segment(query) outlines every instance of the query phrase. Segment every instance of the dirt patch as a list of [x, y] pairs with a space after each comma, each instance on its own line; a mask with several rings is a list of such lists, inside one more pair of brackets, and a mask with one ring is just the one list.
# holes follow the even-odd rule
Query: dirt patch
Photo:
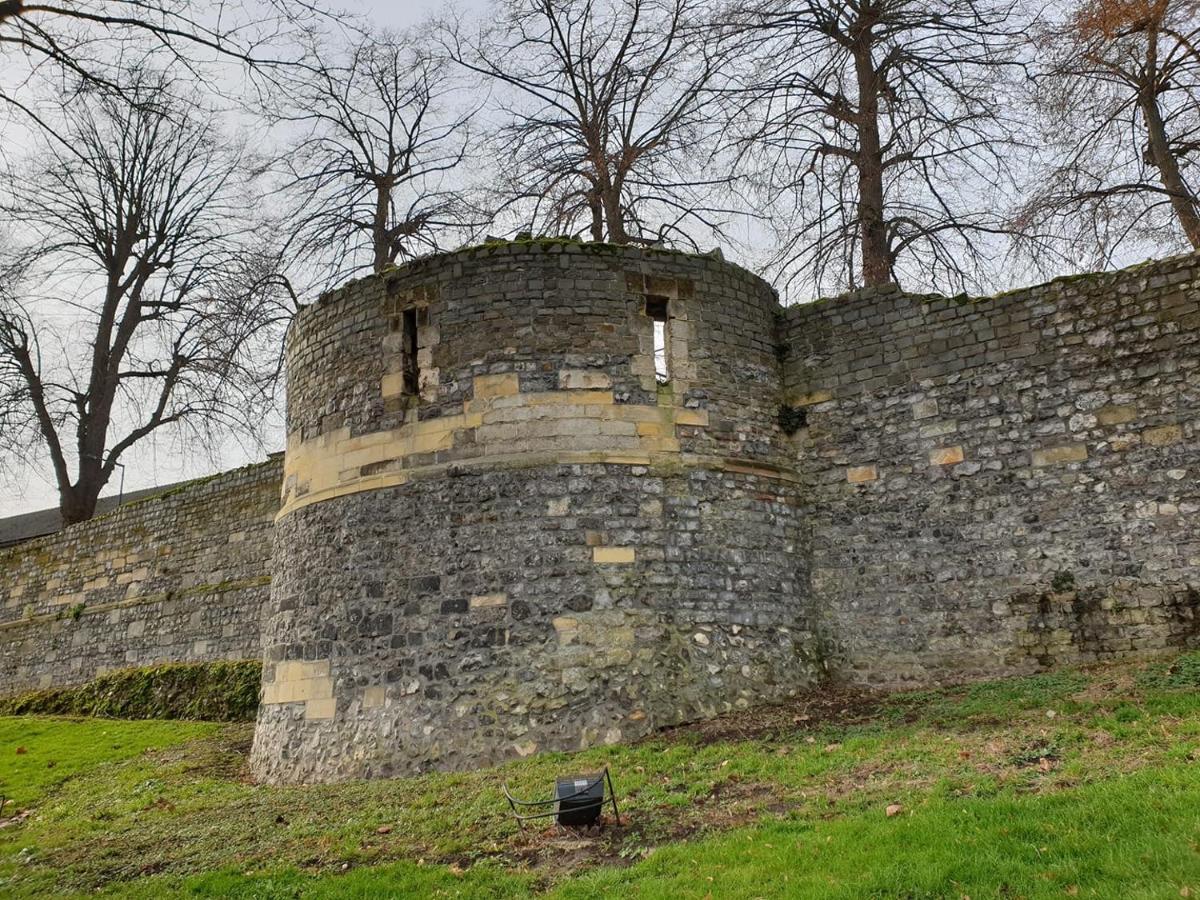
[[719, 742], [767, 739], [828, 726], [845, 726], [873, 721], [878, 715], [886, 693], [847, 685], [826, 684], [809, 690], [782, 704], [725, 714], [718, 718], [687, 723], [660, 730], [646, 739], [704, 745]]
[[687, 806], [669, 808], [669, 819], [665, 806], [630, 817], [623, 814], [619, 824], [610, 816], [604, 816], [599, 831], [567, 829], [554, 825], [525, 831], [514, 839], [511, 849], [502, 854], [507, 860], [536, 872], [548, 882], [593, 866], [627, 866], [651, 854], [656, 846], [692, 839], [710, 831], [723, 831], [752, 823], [766, 816], [786, 813], [794, 805], [782, 797], [778, 786], [759, 782], [745, 782], [733, 777], [714, 786], [710, 794]]

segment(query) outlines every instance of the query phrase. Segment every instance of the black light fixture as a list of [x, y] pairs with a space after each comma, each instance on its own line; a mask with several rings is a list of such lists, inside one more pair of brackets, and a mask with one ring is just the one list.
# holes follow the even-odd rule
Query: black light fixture
[[509, 790], [507, 784], [503, 785], [504, 794], [517, 821], [523, 829], [526, 820], [554, 817], [559, 825], [574, 828], [597, 826], [605, 801], [611, 803], [614, 815], [614, 823], [620, 824], [619, 811], [609, 770], [606, 766], [601, 773], [584, 776], [560, 777], [556, 781], [553, 799], [529, 801], [515, 798]]

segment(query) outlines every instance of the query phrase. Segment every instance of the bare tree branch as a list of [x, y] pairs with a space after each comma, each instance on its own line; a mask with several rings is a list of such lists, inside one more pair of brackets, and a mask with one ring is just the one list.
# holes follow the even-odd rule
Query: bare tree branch
[[469, 206], [462, 192], [446, 188], [446, 177], [461, 167], [471, 142], [470, 124], [478, 106], [461, 109], [460, 92], [449, 60], [431, 52], [429, 35], [380, 33], [366, 38], [340, 56], [313, 46], [310, 55], [325, 61], [284, 81], [284, 102], [273, 104], [267, 112], [272, 123], [299, 134], [277, 160], [290, 206], [286, 219], [293, 256], [320, 263], [325, 284], [343, 280], [367, 265], [377, 272], [422, 250], [438, 250], [440, 237], [480, 226], [487, 219]]
[[[66, 146], [47, 137], [24, 177], [13, 178], [0, 206], [24, 237], [0, 279], [0, 419], [5, 423], [0, 450], [13, 457], [36, 442], [47, 448], [57, 481], [65, 523], [90, 518], [98, 495], [126, 450], [155, 431], [192, 420], [209, 433], [231, 428], [254, 431], [271, 401], [279, 368], [277, 344], [292, 308], [280, 288], [276, 255], [245, 211], [255, 204], [242, 150], [220, 134], [212, 117], [162, 77], [143, 74], [127, 87], [136, 102], [108, 94], [90, 96], [69, 111]], [[32, 286], [45, 290], [71, 292], [38, 297]], [[62, 349], [47, 354], [46, 338]]]
[[471, 35], [463, 22], [448, 23], [441, 29], [446, 50], [460, 65], [493, 83], [505, 120], [493, 135], [493, 153], [504, 162], [510, 177], [502, 189], [501, 209], [516, 210], [532, 231], [555, 234], [585, 232], [594, 240], [618, 243], [695, 242], [692, 231], [719, 232], [728, 210], [711, 199], [734, 180], [731, 172], [702, 171], [715, 155], [711, 84], [727, 56], [719, 33], [703, 26], [701, 0], [506, 0], [498, 5], [494, 25]]

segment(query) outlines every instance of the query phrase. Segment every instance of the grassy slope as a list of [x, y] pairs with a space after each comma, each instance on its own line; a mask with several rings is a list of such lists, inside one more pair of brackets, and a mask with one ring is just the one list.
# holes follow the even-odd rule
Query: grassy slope
[[[874, 707], [851, 695], [814, 715], [804, 706], [733, 718], [716, 727], [679, 731], [640, 745], [537, 758], [481, 772], [338, 786], [263, 789], [241, 779], [248, 726], [0, 718], [0, 783], [22, 784], [22, 803], [36, 804], [35, 816], [0, 831], [0, 894], [37, 897], [58, 891], [139, 897], [188, 896], [235, 897], [524, 896], [535, 889], [566, 897], [861, 897], [1174, 897], [1200, 893], [1200, 653], [1144, 671], [1110, 668], [989, 683], [962, 690], [900, 695]], [[518, 794], [537, 795], [558, 772], [589, 770], [611, 764], [630, 824], [592, 840], [540, 830], [521, 835], [507, 818], [499, 786], [506, 779]], [[37, 767], [51, 752], [62, 756], [51, 777]], [[883, 810], [894, 802], [904, 810], [891, 818]]]

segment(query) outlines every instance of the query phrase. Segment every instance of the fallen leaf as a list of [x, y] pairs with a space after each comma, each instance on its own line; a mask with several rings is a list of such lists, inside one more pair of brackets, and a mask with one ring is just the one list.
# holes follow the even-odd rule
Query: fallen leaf
[[382, 825], [377, 828], [376, 831], [377, 834], [389, 834], [392, 830], [392, 826], [388, 825]]
[[15, 751], [17, 755], [23, 755], [27, 753], [27, 749], [23, 746], [18, 746]]
[[829, 744], [824, 747], [824, 752], [834, 752], [841, 749], [842, 744], [834, 742]]
[[887, 817], [892, 817], [903, 811], [903, 808], [901, 804], [889, 804], [885, 810]]

